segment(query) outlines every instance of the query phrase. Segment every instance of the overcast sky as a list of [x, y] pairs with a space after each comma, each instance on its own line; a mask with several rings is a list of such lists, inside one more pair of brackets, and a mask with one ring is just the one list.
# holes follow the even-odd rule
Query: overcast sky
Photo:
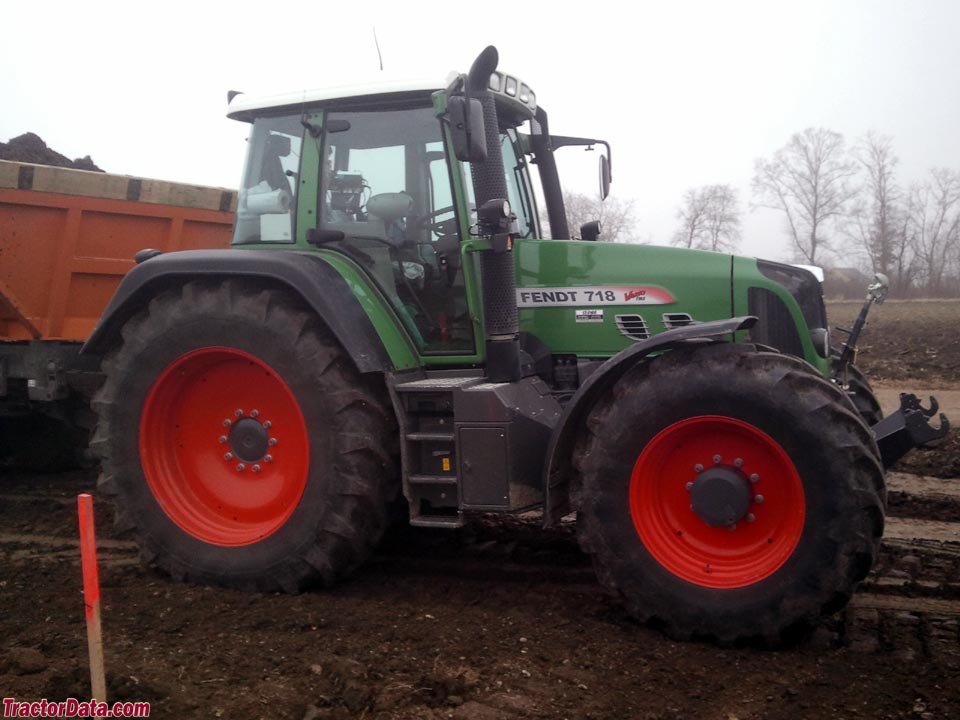
[[[372, 30], [375, 25], [388, 76], [443, 78], [449, 70], [464, 70], [487, 43], [499, 47], [502, 68], [528, 81], [549, 113], [554, 133], [605, 137], [613, 146], [615, 196], [635, 199], [640, 235], [655, 242], [667, 242], [675, 226], [676, 207], [688, 186], [726, 182], [738, 188], [745, 209], [744, 253], [781, 258], [788, 251], [779, 218], [768, 210], [749, 211], [749, 185], [755, 158], [771, 155], [792, 133], [817, 124], [838, 130], [851, 142], [870, 130], [893, 136], [903, 183], [919, 178], [933, 165], [960, 169], [960, 1], [924, 1], [665, 2], [503, 3], [350, 1], [220, 2], [5, 2], [0, 50], [0, 142], [28, 131], [36, 132], [54, 149], [73, 158], [88, 154], [108, 172], [236, 188], [243, 160], [246, 125], [225, 119], [227, 89], [274, 93], [381, 78]], [[564, 185], [578, 192], [595, 191], [596, 158], [566, 148]]]

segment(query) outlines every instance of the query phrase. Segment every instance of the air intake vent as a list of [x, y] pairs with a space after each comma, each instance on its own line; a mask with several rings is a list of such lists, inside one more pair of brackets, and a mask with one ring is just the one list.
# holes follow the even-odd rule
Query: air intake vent
[[627, 315], [615, 315], [616, 326], [623, 335], [634, 340], [644, 340], [650, 338], [650, 332], [645, 321], [641, 316], [629, 314]]
[[687, 313], [664, 313], [662, 316], [663, 324], [667, 330], [690, 325], [698, 323]]
[[758, 316], [759, 321], [750, 331], [751, 341], [771, 346], [787, 354], [803, 357], [803, 346], [795, 323], [789, 309], [784, 301], [773, 292], [765, 288], [752, 287], [748, 288], [748, 314]]

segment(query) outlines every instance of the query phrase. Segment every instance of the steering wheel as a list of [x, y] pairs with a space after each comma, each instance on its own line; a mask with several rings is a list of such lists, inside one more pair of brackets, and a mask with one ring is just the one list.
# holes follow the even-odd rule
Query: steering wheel
[[416, 217], [411, 224], [411, 229], [418, 230], [428, 230], [442, 234], [440, 232], [449, 221], [449, 218], [441, 221], [435, 220], [440, 216], [449, 213], [453, 213], [456, 207], [452, 205], [445, 207], [436, 209], [426, 214]]

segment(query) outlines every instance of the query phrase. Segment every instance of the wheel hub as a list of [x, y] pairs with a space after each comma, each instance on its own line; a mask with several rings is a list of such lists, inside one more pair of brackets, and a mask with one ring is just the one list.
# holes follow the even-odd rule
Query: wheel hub
[[267, 429], [257, 420], [251, 417], [245, 417], [233, 424], [228, 437], [229, 445], [232, 452], [237, 458], [246, 462], [255, 462], [263, 459], [269, 449], [269, 437]]
[[732, 526], [746, 515], [753, 498], [753, 494], [750, 481], [744, 473], [733, 466], [719, 465], [710, 468], [698, 475], [690, 490], [692, 510], [710, 527]]

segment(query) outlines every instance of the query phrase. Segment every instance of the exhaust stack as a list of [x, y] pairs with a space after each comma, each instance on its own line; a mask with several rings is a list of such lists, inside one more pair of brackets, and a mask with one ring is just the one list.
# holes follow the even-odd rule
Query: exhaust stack
[[[481, 255], [482, 296], [486, 338], [487, 376], [491, 382], [511, 382], [520, 379], [519, 330], [514, 259], [510, 248], [503, 251], [486, 250]], [[478, 99], [482, 105], [487, 153], [486, 162], [471, 162], [471, 171], [477, 210], [491, 200], [508, 198], [501, 150], [496, 106], [493, 97], [488, 90], [489, 81], [498, 64], [498, 53], [495, 47], [489, 45], [477, 58], [472, 65], [467, 78], [469, 96]]]

